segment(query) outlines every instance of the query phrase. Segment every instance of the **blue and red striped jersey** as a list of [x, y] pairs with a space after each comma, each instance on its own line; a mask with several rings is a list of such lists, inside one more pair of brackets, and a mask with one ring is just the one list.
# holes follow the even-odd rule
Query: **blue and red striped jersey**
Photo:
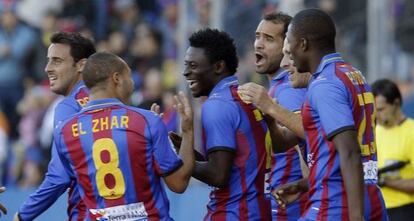
[[[36, 191], [36, 192], [30, 195], [28, 199], [19, 209], [19, 215], [22, 220], [32, 220], [48, 209], [69, 187], [68, 202], [68, 211], [69, 220], [76, 220], [84, 218], [85, 208], [76, 189], [76, 185], [66, 172], [57, 154], [55, 146], [53, 144], [52, 149], [51, 160], [48, 166], [48, 170], [42, 183]], [[75, 86], [68, 96], [67, 96], [55, 107], [54, 124], [55, 126], [66, 119], [70, 116], [78, 113], [81, 109], [88, 101], [89, 91], [81, 80]]]
[[167, 131], [170, 131], [177, 132], [178, 128], [179, 119], [177, 111], [172, 107], [171, 107], [164, 110], [163, 113], [162, 119], [165, 125], [166, 125]]
[[[295, 181], [303, 178], [300, 163], [300, 156], [295, 148], [291, 147], [288, 151], [281, 153], [273, 154], [272, 159], [272, 165], [270, 179], [270, 188], [273, 189], [281, 185]], [[269, 95], [277, 101], [282, 106], [290, 111], [295, 112], [300, 111], [305, 98], [306, 89], [298, 89], [292, 88], [289, 78], [289, 72], [282, 69], [271, 81], [269, 91]], [[274, 197], [271, 197], [272, 220], [275, 221], [279, 220], [296, 221], [304, 211], [307, 200], [307, 195], [305, 195], [298, 200], [289, 204], [286, 208], [279, 207]], [[304, 150], [304, 144], [299, 147]]]
[[339, 155], [335, 149], [332, 139], [335, 135], [349, 129], [356, 130], [358, 135], [358, 139], [361, 149], [361, 161], [363, 165], [365, 186], [365, 220], [386, 220], [386, 213], [381, 193], [376, 184], [377, 180], [377, 161], [375, 141], [375, 114], [374, 99], [370, 87], [361, 73], [350, 65], [344, 62], [338, 53], [334, 53], [324, 56], [309, 85], [305, 102], [302, 109], [303, 124], [305, 131], [308, 153], [307, 159], [310, 170], [309, 181], [310, 188], [309, 193], [309, 202], [304, 217], [311, 220], [348, 220], [348, 208], [345, 188], [340, 168]]
[[88, 214], [85, 220], [171, 220], [169, 213], [169, 203], [160, 177], [169, 175], [182, 165], [182, 161], [175, 152], [169, 139], [167, 131], [160, 117], [149, 111], [125, 105], [116, 99], [102, 99], [89, 102], [78, 114], [61, 124], [55, 131], [55, 141], [58, 152], [64, 166], [70, 175], [77, 179], [80, 195], [86, 206]]
[[242, 101], [237, 93], [238, 80], [234, 75], [223, 79], [214, 87], [208, 98], [203, 104], [201, 113], [204, 144], [205, 151], [207, 154], [220, 148], [234, 152], [235, 156], [231, 170], [230, 180], [228, 186], [223, 188], [214, 188], [210, 194], [210, 201], [207, 206], [208, 212], [204, 220], [216, 220], [220, 221], [231, 220], [270, 220], [270, 200], [266, 198], [264, 193], [267, 152], [270, 146], [266, 147], [266, 138], [268, 130], [260, 111], [251, 104], [247, 104]]

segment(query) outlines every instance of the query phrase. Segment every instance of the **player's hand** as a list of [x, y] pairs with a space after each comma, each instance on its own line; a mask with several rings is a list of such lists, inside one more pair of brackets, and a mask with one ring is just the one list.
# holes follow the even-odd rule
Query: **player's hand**
[[171, 131], [170, 133], [169, 131], [169, 137], [173, 144], [173, 145], [177, 152], [179, 152], [180, 146], [181, 148], [182, 137], [176, 133]]
[[[0, 210], [3, 214], [7, 214], [7, 210], [3, 204], [1, 202], [0, 205]], [[6, 188], [4, 187], [0, 187], [0, 193], [4, 192], [5, 190], [6, 192]], [[1, 217], [1, 213], [0, 215]]]
[[180, 117], [181, 125], [181, 129], [183, 133], [188, 132], [192, 132], [193, 130], [193, 113], [192, 108], [188, 99], [186, 95], [181, 91], [180, 90], [179, 94], [174, 96], [175, 103], [174, 106], [177, 110]]
[[262, 86], [255, 83], [250, 82], [245, 84], [238, 87], [238, 93], [243, 101], [246, 103], [252, 103], [263, 112], [266, 114], [267, 113], [271, 110], [272, 106], [275, 102], [268, 94], [266, 89]]
[[154, 102], [151, 106], [150, 111], [151, 111], [160, 116], [161, 118], [163, 115], [163, 113], [161, 113], [161, 109], [159, 105], [155, 103]]
[[285, 208], [286, 208], [287, 205], [300, 198], [300, 197], [304, 191], [303, 190], [298, 182], [292, 182], [294, 183], [290, 183], [279, 186], [279, 187], [272, 191], [272, 195], [275, 197], [276, 201], [280, 207]]

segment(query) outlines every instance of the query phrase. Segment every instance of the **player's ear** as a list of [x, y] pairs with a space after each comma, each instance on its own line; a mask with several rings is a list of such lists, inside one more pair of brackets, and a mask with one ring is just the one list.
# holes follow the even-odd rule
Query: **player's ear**
[[83, 70], [85, 66], [87, 59], [85, 58], [83, 59], [82, 59], [77, 62], [76, 63], [76, 68], [78, 73], [81, 73]]
[[120, 84], [121, 80], [121, 77], [119, 72], [114, 72], [112, 75], [112, 81], [116, 84]]
[[401, 100], [397, 98], [397, 99], [394, 100], [393, 103], [396, 107], [400, 107], [401, 105]]
[[306, 51], [307, 50], [309, 46], [309, 42], [308, 39], [304, 38], [300, 38], [300, 47], [302, 51]]
[[222, 73], [225, 71], [226, 65], [224, 61], [225, 60], [220, 60], [216, 62], [215, 62], [214, 66], [215, 70], [215, 73], [221, 74]]

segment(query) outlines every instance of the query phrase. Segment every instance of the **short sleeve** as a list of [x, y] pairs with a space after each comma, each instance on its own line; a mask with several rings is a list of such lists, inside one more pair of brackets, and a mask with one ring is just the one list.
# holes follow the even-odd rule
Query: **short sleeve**
[[41, 184], [34, 193], [32, 193], [19, 209], [19, 214], [23, 220], [32, 220], [39, 216], [42, 212], [46, 210], [69, 188], [72, 181], [73, 181], [64, 166], [57, 152], [55, 144], [53, 145], [52, 154], [52, 158], [49, 164], [47, 174], [46, 172], [45, 178]]
[[56, 126], [67, 119], [71, 116], [79, 112], [80, 109], [77, 107], [71, 105], [64, 100], [58, 104], [55, 109], [54, 116], [54, 126]]
[[296, 89], [289, 86], [281, 91], [277, 96], [276, 99], [280, 105], [292, 112], [296, 112], [300, 111], [303, 103], [305, 99], [306, 91], [306, 89]]
[[328, 139], [332, 139], [335, 135], [343, 131], [351, 129], [355, 129], [355, 125], [352, 112], [352, 107], [349, 100], [349, 95], [344, 85], [340, 82], [336, 83], [324, 81], [315, 83], [312, 88], [309, 96], [311, 105], [315, 108], [319, 116], [321, 125], [324, 130], [326, 134]]
[[205, 142], [206, 152], [208, 153], [219, 148], [224, 148], [225, 150], [236, 151], [236, 132], [239, 124], [240, 114], [235, 104], [231, 102], [218, 99], [212, 99], [206, 101], [202, 108], [202, 125], [205, 137]]
[[172, 173], [176, 170], [182, 165], [182, 161], [175, 151], [173, 147], [172, 143], [169, 139], [167, 130], [160, 117], [154, 117], [157, 118], [152, 122], [154, 123], [149, 125], [151, 133], [151, 137], [153, 146], [153, 156], [155, 169], [159, 176], [166, 176]]

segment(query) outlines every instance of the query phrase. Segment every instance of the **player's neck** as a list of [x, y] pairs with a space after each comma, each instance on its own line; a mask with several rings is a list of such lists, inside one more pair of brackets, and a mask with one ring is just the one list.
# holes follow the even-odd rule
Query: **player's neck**
[[406, 119], [406, 116], [402, 113], [401, 109], [397, 109], [393, 117], [386, 124], [382, 125], [384, 127], [390, 129], [396, 127], [397, 127], [403, 123]]
[[79, 76], [77, 80], [72, 82], [71, 83], [68, 88], [66, 92], [63, 94], [65, 97], [70, 95], [75, 88], [76, 85], [81, 81], [81, 77]]
[[400, 108], [399, 110], [397, 110], [396, 116], [394, 121], [391, 127], [395, 127], [400, 125], [405, 121], [406, 117], [401, 110]]
[[329, 54], [334, 53], [335, 53], [335, 50], [322, 50], [320, 51], [316, 51], [313, 53], [312, 54], [309, 59], [310, 69], [310, 73], [313, 74], [316, 72], [319, 66], [322, 61], [323, 57], [324, 57]]
[[271, 81], [276, 75], [276, 73], [272, 73], [274, 74], [268, 74], [266, 75], [268, 79], [269, 82], [271, 82]]
[[270, 81], [279, 74], [280, 74], [280, 70], [282, 69], [279, 68], [274, 71], [270, 72], [266, 74], [269, 81]]
[[90, 101], [103, 99], [114, 98], [118, 99], [115, 93], [112, 91], [100, 88], [92, 88], [90, 92], [89, 99]]

